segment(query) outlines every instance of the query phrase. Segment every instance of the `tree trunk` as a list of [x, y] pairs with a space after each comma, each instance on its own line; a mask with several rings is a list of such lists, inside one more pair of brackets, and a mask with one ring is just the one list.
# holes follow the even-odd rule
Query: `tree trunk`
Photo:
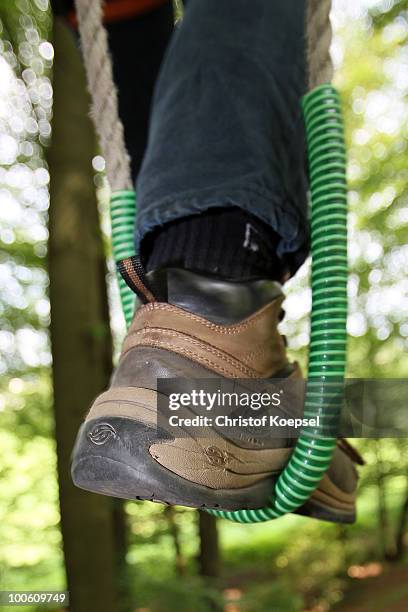
[[403, 559], [405, 550], [405, 541], [406, 527], [408, 519], [408, 483], [406, 489], [405, 498], [398, 517], [396, 526], [394, 546], [393, 550], [387, 554], [387, 560], [395, 562], [396, 561], [400, 561]]
[[164, 509], [164, 513], [168, 523], [169, 529], [171, 536], [172, 536], [175, 554], [175, 567], [177, 575], [181, 578], [185, 573], [185, 560], [182, 553], [182, 549], [180, 539], [180, 532], [179, 527], [176, 521], [176, 509], [172, 506], [166, 506]]
[[210, 577], [214, 578], [219, 576], [220, 570], [220, 561], [218, 535], [216, 518], [206, 512], [198, 511], [198, 523], [199, 529], [200, 549], [198, 558], [199, 564], [199, 574], [205, 577]]
[[389, 535], [390, 529], [389, 520], [386, 503], [386, 477], [384, 473], [381, 452], [381, 440], [375, 440], [376, 461], [377, 483], [378, 507], [378, 517], [379, 537], [379, 541], [381, 549], [381, 555], [383, 559], [386, 559], [389, 551]]
[[123, 609], [117, 598], [117, 567], [123, 564], [118, 563], [115, 545], [115, 533], [118, 521], [114, 516], [112, 499], [81, 491], [73, 486], [70, 475], [70, 457], [77, 431], [93, 398], [107, 386], [112, 366], [110, 329], [106, 293], [105, 265], [91, 161], [96, 149], [95, 135], [89, 116], [89, 103], [82, 64], [75, 39], [70, 30], [57, 18], [54, 25], [54, 44], [55, 48], [53, 140], [49, 155], [51, 181], [50, 190], [51, 201], [49, 216], [49, 261], [54, 398], [62, 533], [68, 585], [71, 600], [70, 612], [110, 612]]
[[126, 560], [126, 555], [128, 548], [128, 526], [124, 509], [125, 500], [116, 498], [112, 498], [113, 526], [114, 536], [115, 554], [117, 589], [117, 593], [120, 603], [118, 609], [122, 612], [128, 612], [134, 608], [131, 601], [129, 567]]

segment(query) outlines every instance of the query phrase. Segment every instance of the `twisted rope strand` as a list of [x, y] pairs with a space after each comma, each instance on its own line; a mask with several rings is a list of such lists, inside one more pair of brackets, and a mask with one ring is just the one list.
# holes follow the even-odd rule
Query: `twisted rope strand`
[[331, 0], [307, 0], [306, 24], [307, 46], [307, 55], [309, 75], [309, 90], [311, 91], [321, 84], [331, 82], [333, 75], [333, 67], [330, 55], [330, 47], [332, 39], [332, 31], [330, 19]]
[[102, 0], [75, 0], [82, 50], [92, 102], [91, 114], [100, 142], [101, 151], [106, 161], [106, 170], [109, 183], [112, 191], [124, 190], [133, 188], [130, 166], [130, 159], [125, 145], [123, 125], [119, 117], [118, 108], [117, 93], [113, 78], [112, 65], [108, 45], [107, 33], [103, 23]]

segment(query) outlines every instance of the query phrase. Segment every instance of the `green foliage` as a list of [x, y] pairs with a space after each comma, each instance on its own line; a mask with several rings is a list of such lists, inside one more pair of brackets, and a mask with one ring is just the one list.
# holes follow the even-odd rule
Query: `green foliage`
[[406, 377], [408, 370], [407, 348], [406, 305], [408, 292], [405, 280], [405, 272], [408, 259], [408, 224], [407, 209], [408, 193], [407, 86], [401, 79], [403, 69], [402, 56], [408, 37], [406, 2], [392, 2], [392, 8], [382, 13], [378, 7], [370, 13], [375, 17], [351, 25], [345, 22], [339, 31], [344, 55], [343, 63], [335, 78], [343, 96], [346, 120], [349, 162], [351, 257], [350, 301], [351, 305], [350, 330], [353, 339], [350, 344], [349, 374], [353, 376]]
[[294, 591], [289, 580], [282, 579], [282, 581], [263, 584], [250, 588], [244, 596], [239, 602], [239, 609], [243, 612], [269, 612], [273, 610], [285, 612], [299, 612], [303, 609], [303, 599], [298, 593]]
[[196, 612], [222, 612], [224, 601], [218, 590], [205, 582], [205, 581], [195, 577], [188, 577], [182, 580], [178, 579], [159, 579], [152, 576], [143, 576], [136, 579], [132, 586], [134, 587], [134, 601], [138, 601], [138, 606], [148, 609], [151, 612], [167, 612], [175, 610], [179, 612], [190, 612], [193, 610]]
[[64, 588], [65, 580], [61, 547], [60, 521], [56, 475], [56, 460], [51, 403], [50, 367], [51, 359], [48, 340], [49, 306], [47, 295], [48, 278], [45, 267], [46, 243], [46, 212], [48, 205], [48, 178], [43, 147], [49, 140], [52, 93], [49, 75], [51, 64], [49, 43], [50, 17], [47, 0], [18, 0], [12, 3], [2, 3], [0, 7], [0, 59], [2, 74], [2, 112], [0, 120], [0, 132], [7, 138], [8, 148], [0, 166], [0, 285], [1, 291], [0, 314], [0, 412], [1, 420], [0, 445], [2, 450], [0, 465], [0, 580], [2, 589], [23, 589]]
[[35, 436], [30, 439], [20, 438], [10, 431], [0, 431], [0, 446], [2, 450], [2, 459], [0, 469], [0, 537], [2, 544], [0, 551], [0, 589], [43, 589], [45, 584], [50, 588], [62, 588], [64, 584], [62, 557], [60, 546], [61, 538], [59, 528], [58, 493], [56, 481], [55, 450], [53, 441], [43, 436]]

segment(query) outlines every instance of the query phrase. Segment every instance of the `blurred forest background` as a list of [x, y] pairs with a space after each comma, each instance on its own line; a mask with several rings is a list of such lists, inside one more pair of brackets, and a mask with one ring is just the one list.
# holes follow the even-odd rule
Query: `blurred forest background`
[[[408, 509], [407, 444], [405, 440], [358, 441], [367, 463], [361, 474], [357, 524], [343, 527], [293, 516], [253, 527], [218, 522], [193, 510], [109, 499], [74, 490], [68, 475], [69, 454], [78, 425], [91, 399], [106, 385], [112, 365], [112, 345], [115, 358], [124, 330], [111, 264], [104, 167], [87, 113], [88, 101], [75, 45], [63, 31], [54, 31], [48, 0], [2, 0], [0, 7], [0, 421], [0, 589], [65, 589], [68, 581], [72, 599], [71, 612], [148, 612], [224, 610], [228, 612], [299, 611], [404, 611], [408, 609], [407, 522]], [[333, 7], [335, 83], [343, 94], [349, 155], [350, 211], [350, 257], [349, 376], [408, 377], [408, 0], [335, 0]], [[284, 331], [289, 337], [292, 355], [306, 363], [310, 301], [308, 263], [289, 284]], [[50, 148], [54, 97], [53, 142]]]

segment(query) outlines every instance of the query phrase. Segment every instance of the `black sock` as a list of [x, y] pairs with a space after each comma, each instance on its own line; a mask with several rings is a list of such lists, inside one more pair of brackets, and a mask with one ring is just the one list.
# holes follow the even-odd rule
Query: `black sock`
[[272, 228], [257, 218], [236, 207], [209, 209], [204, 213], [183, 218], [167, 224], [146, 236], [142, 244], [142, 258], [148, 271], [172, 267], [182, 268], [195, 272], [211, 274], [226, 279], [236, 280], [261, 279], [271, 279], [283, 282], [287, 271], [282, 261], [276, 254], [276, 249], [281, 237]]

